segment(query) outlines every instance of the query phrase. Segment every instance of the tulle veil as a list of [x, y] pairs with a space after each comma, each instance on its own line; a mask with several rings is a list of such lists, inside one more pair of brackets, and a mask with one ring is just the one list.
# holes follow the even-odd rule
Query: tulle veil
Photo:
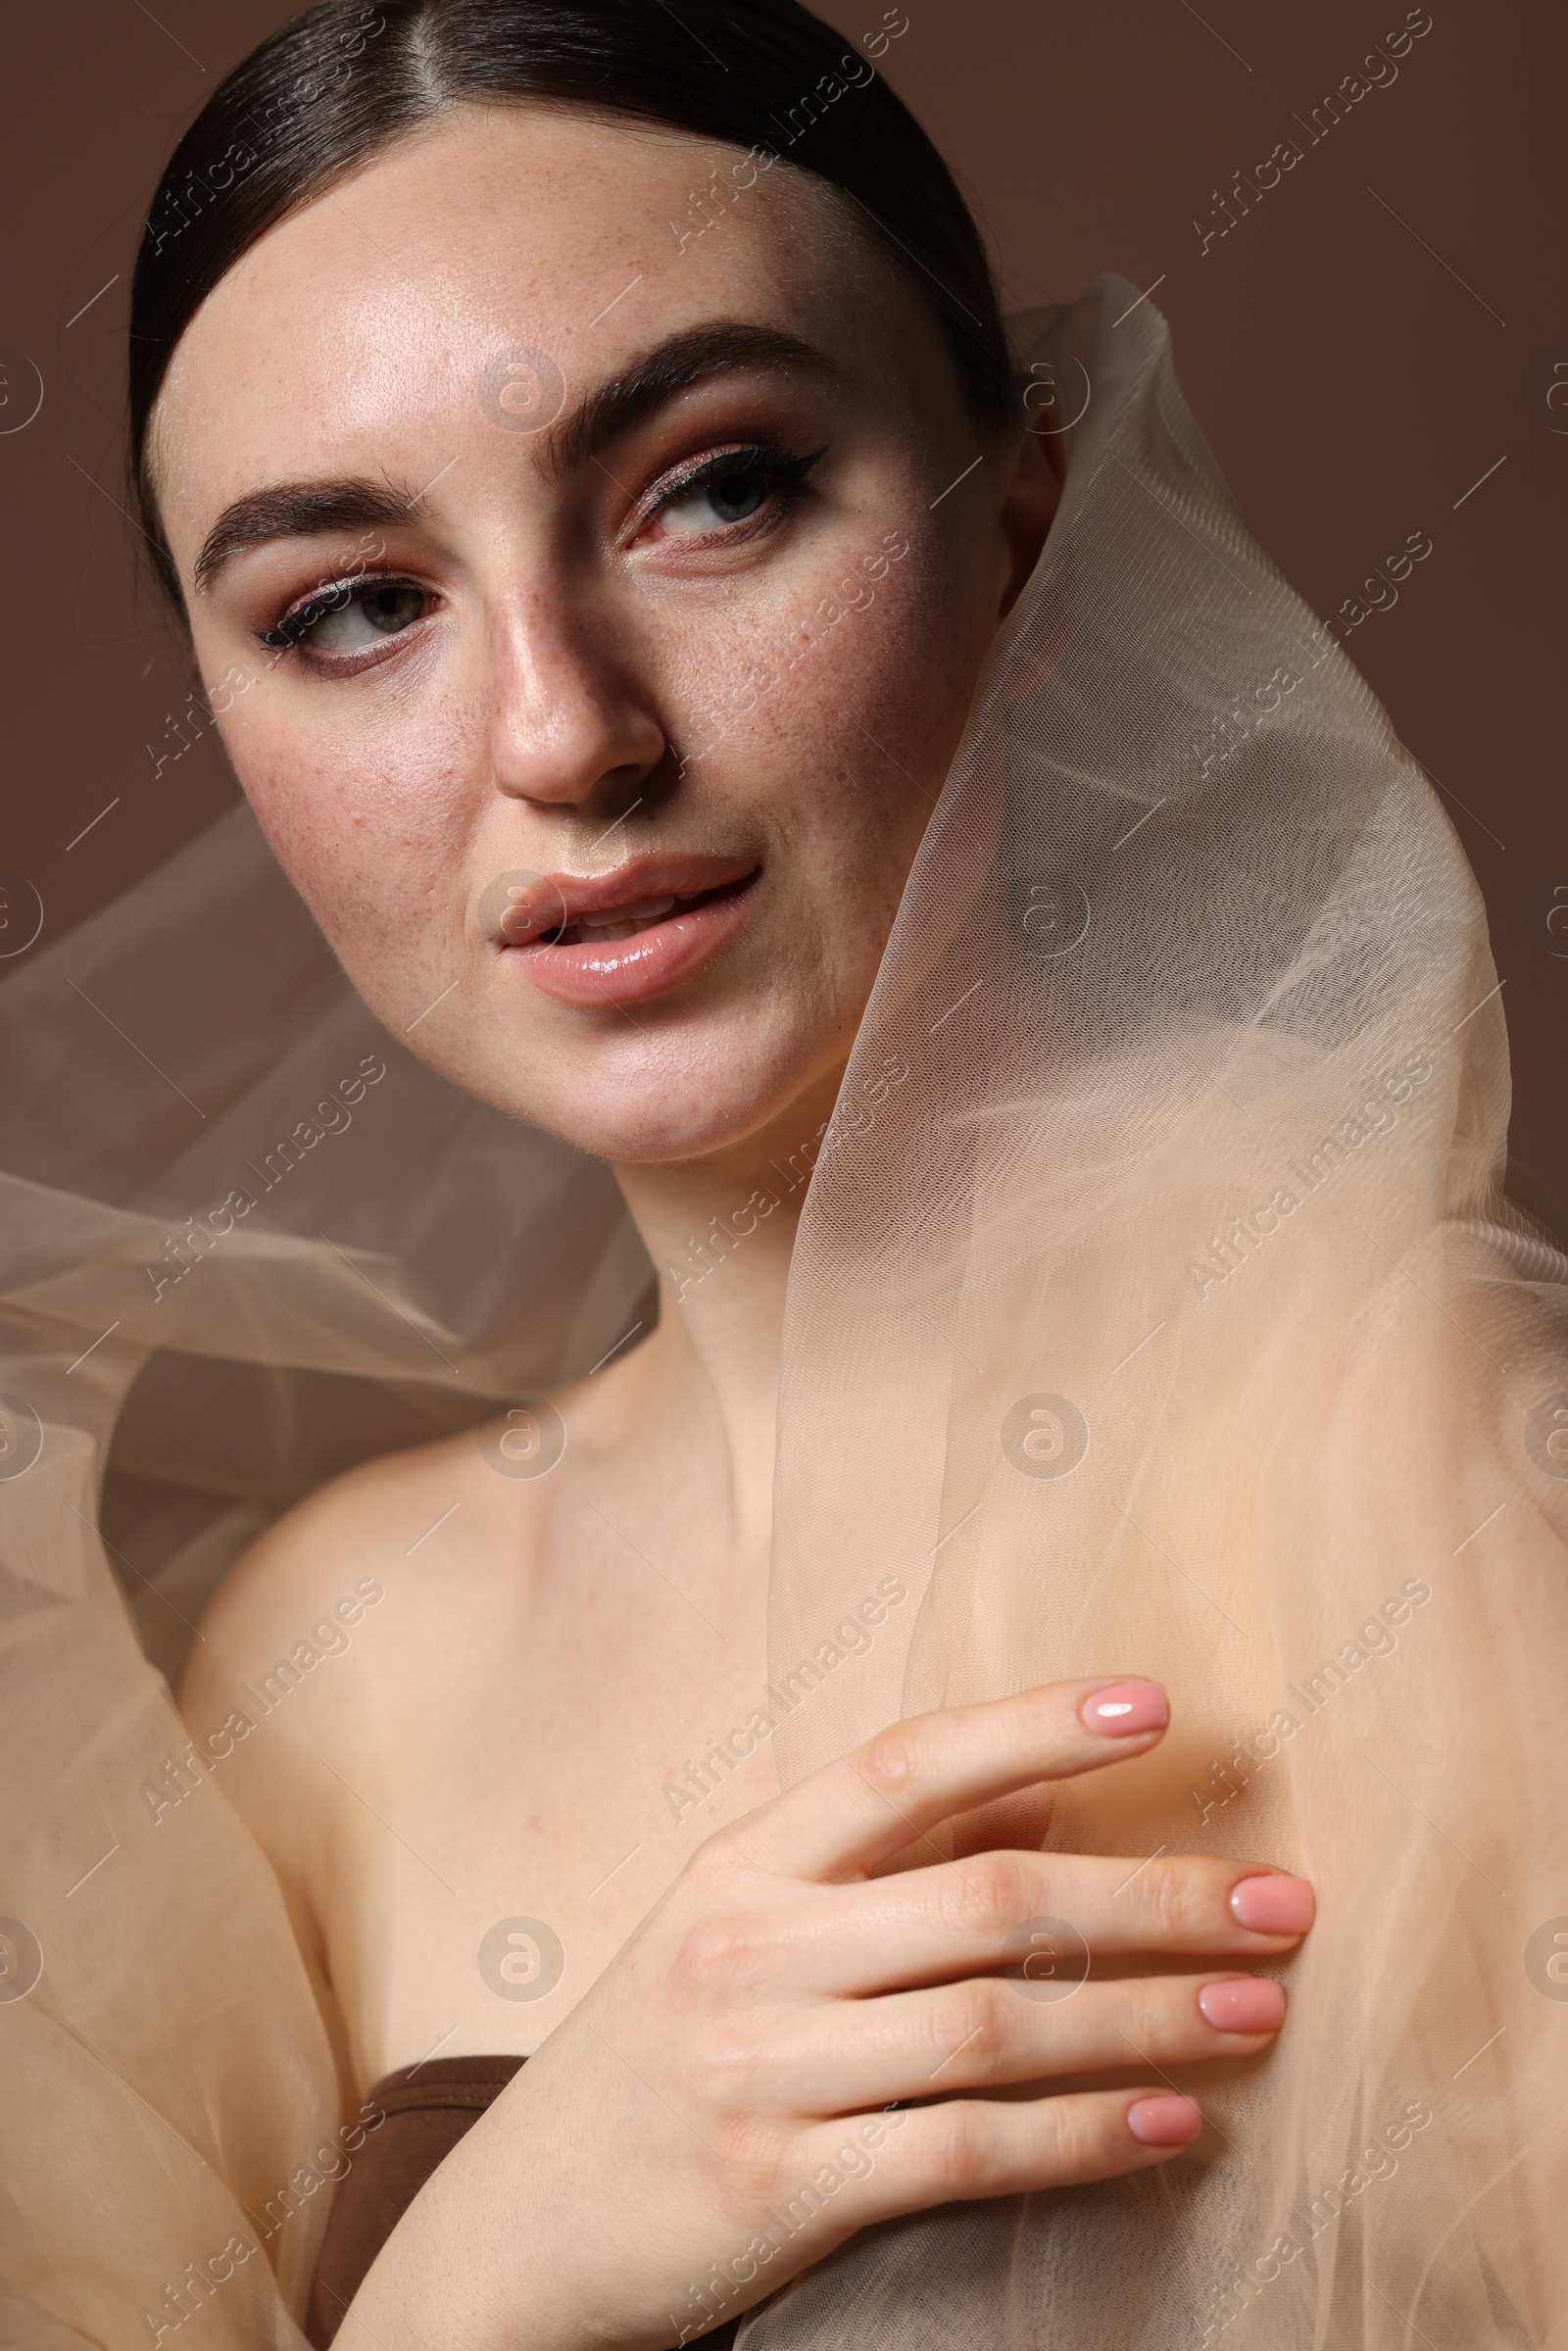
[[[1065, 498], [1037, 571], [996, 650], [907, 889], [831, 1125], [819, 1137], [789, 1287], [769, 1632], [781, 1769], [792, 1780], [898, 1714], [1071, 1675], [1148, 1670], [1171, 1686], [1176, 1726], [1157, 1755], [1060, 1791], [1047, 1846], [1127, 1855], [1226, 1851], [1304, 1869], [1321, 1896], [1278, 2048], [1204, 2079], [1205, 2134], [1178, 2163], [1119, 2183], [929, 2214], [863, 2233], [744, 2323], [746, 2351], [1234, 2345], [1366, 2351], [1542, 2345], [1559, 2313], [1568, 1984], [1568, 1832], [1563, 1815], [1568, 1373], [1555, 1213], [1506, 1162], [1506, 1031], [1478, 891], [1446, 816], [1352, 663], [1252, 543], [1175, 384], [1164, 320], [1116, 276], [1066, 310], [1014, 322], [1032, 411], [1066, 448]], [[293, 2350], [331, 2188], [360, 2144], [277, 1884], [168, 1695], [204, 1596], [267, 1519], [335, 1469], [581, 1374], [647, 1307], [651, 1269], [603, 1168], [457, 1094], [364, 1009], [242, 808], [0, 985], [7, 1115], [0, 1249], [0, 1590], [5, 1609], [0, 2035], [12, 2159], [0, 2197], [0, 2341], [47, 2350], [164, 2342], [196, 2318], [208, 2345]], [[1061, 1997], [1079, 1981], [1071, 1920], [1033, 1921]], [[862, 1603], [893, 1573], [911, 1601], [871, 1621]]]

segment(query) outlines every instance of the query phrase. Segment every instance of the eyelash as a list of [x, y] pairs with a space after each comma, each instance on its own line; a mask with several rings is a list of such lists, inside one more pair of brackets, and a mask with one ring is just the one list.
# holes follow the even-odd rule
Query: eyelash
[[[712, 483], [736, 477], [767, 480], [782, 492], [786, 506], [802, 493], [808, 472], [825, 452], [822, 447], [805, 456], [776, 444], [743, 446], [720, 452], [664, 485], [638, 519], [639, 529], [665, 508]], [[733, 530], [741, 524], [719, 526]]]
[[363, 575], [319, 589], [304, 602], [288, 611], [269, 629], [256, 632], [262, 645], [281, 652], [295, 649], [318, 620], [348, 606], [357, 592], [379, 588], [417, 585], [393, 573]]
[[[666, 508], [717, 481], [739, 478], [765, 480], [780, 493], [786, 511], [802, 495], [808, 472], [824, 453], [822, 449], [804, 455], [775, 444], [747, 446], [715, 454], [665, 485], [637, 519], [639, 530]], [[418, 588], [418, 583], [391, 572], [345, 579], [318, 589], [312, 596], [283, 613], [269, 629], [256, 631], [259, 642], [281, 656], [307, 644], [312, 629], [321, 619], [351, 604], [359, 593], [391, 587]], [[319, 665], [344, 668], [361, 665], [362, 657], [317, 657]], [[708, 538], [745, 529], [754, 516], [716, 526], [715, 531], [689, 535]]]

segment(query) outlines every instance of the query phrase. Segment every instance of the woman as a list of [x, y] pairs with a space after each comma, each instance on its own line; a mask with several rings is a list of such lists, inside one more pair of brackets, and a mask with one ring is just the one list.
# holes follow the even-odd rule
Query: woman
[[[86, 2004], [62, 1890], [25, 1995], [62, 2125], [9, 2274], [62, 2339], [159, 2340], [189, 2320], [231, 2341], [428, 2342], [664, 2345], [741, 2321], [746, 2343], [1170, 2340], [1538, 2342], [1552, 2322], [1549, 1896], [1563, 1842], [1544, 1796], [1562, 1636], [1553, 1250], [1497, 1189], [1499, 1021], [1472, 882], [1365, 688], [1246, 539], [1173, 388], [1158, 319], [1120, 289], [1005, 346], [974, 228], [870, 60], [784, 0], [728, 8], [327, 2], [242, 66], [187, 134], [152, 209], [136, 292], [132, 427], [143, 516], [251, 810], [389, 1046], [340, 995], [237, 829], [58, 969], [89, 1009], [150, 1053], [123, 979], [151, 934], [201, 1039], [195, 1146], [167, 1098], [91, 1183], [77, 1136], [33, 1149], [25, 1204], [75, 1202], [13, 1292], [42, 1441], [18, 1494], [92, 1517], [44, 1481], [154, 1355], [116, 1440], [123, 1474], [169, 1489], [170, 1358], [296, 1367], [276, 1432], [206, 1432], [184, 1481], [254, 1501], [180, 1548], [148, 1599], [176, 1606], [292, 1489], [315, 1485], [223, 1577], [184, 1666], [182, 1754], [96, 1582], [49, 1652], [81, 1721], [122, 1723], [136, 1757], [69, 1791], [121, 1833], [78, 1888], [117, 1907], [120, 1993]], [[60, 2194], [108, 2173], [110, 2217], [89, 2258]], [[394, 1451], [365, 1375], [447, 1432]], [[85, 1359], [83, 1265], [130, 1277]], [[357, 1467], [320, 1484], [298, 1429], [315, 1414]], [[266, 977], [237, 1004], [211, 984], [225, 956]], [[169, 955], [171, 905], [200, 935]]]

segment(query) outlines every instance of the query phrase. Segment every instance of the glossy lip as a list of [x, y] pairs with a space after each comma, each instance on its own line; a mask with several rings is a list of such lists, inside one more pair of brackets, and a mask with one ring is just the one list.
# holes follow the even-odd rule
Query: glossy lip
[[760, 867], [747, 859], [672, 854], [638, 857], [600, 876], [547, 875], [531, 886], [519, 908], [553, 929], [569, 926], [585, 913], [608, 912], [661, 896], [692, 897], [723, 892], [697, 905], [682, 906], [629, 938], [569, 945], [552, 944], [543, 939], [515, 943], [498, 926], [495, 938], [504, 959], [516, 962], [530, 982], [560, 1002], [584, 1006], [625, 1004], [665, 992], [696, 975], [727, 944], [744, 922]]

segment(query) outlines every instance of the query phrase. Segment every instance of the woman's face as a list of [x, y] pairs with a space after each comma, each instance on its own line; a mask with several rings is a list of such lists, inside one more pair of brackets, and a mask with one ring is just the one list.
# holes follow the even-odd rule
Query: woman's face
[[453, 114], [276, 228], [218, 285], [181, 340], [154, 416], [154, 467], [203, 674], [239, 778], [272, 846], [361, 992], [395, 1036], [469, 1091], [614, 1160], [692, 1158], [755, 1135], [843, 1065], [992, 636], [1037, 555], [1053, 497], [1039, 449], [983, 449], [927, 309], [850, 223], [847, 205], [802, 173], [696, 140], [599, 123], [570, 109], [523, 107]]

